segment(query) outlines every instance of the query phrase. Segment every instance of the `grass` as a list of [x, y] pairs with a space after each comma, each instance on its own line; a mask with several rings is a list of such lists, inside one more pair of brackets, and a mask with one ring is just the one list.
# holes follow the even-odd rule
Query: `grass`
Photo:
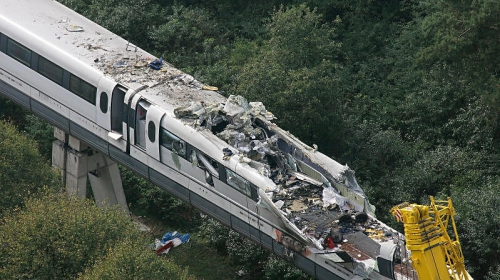
[[190, 274], [201, 280], [237, 279], [242, 279], [237, 274], [238, 268], [231, 265], [231, 260], [226, 256], [219, 254], [215, 248], [210, 245], [206, 239], [199, 233], [195, 233], [191, 235], [191, 239], [189, 243], [181, 245], [171, 250], [168, 255], [162, 256], [172, 258], [176, 264], [184, 268], [188, 268]]

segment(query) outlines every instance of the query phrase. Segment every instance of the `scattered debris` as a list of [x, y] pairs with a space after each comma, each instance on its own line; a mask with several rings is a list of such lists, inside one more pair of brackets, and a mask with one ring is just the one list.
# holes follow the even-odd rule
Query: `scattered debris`
[[83, 27], [74, 25], [70, 25], [65, 27], [67, 31], [72, 32], [82, 32], [84, 31]]
[[229, 159], [233, 154], [233, 152], [229, 149], [228, 148], [224, 148], [223, 151], [224, 156], [223, 159], [225, 160], [229, 160]]
[[[226, 99], [218, 94], [215, 87], [205, 86], [189, 75], [175, 68], [161, 59], [139, 54], [122, 55], [107, 53], [93, 58], [99, 58], [95, 63], [102, 71], [113, 76], [116, 81], [125, 84], [131, 82], [147, 86], [146, 91], [153, 88], [159, 101], [168, 103], [175, 116], [185, 124], [199, 130], [207, 130], [230, 145], [222, 151], [222, 160], [229, 160], [236, 155], [240, 161], [275, 182], [264, 189], [265, 198], [261, 197], [259, 203], [277, 215], [283, 222], [282, 227], [291, 230], [286, 232], [281, 240], [297, 251], [311, 245], [324, 252], [342, 252], [357, 261], [373, 258], [367, 251], [376, 251], [381, 243], [399, 238], [389, 228], [373, 218], [374, 209], [367, 201], [362, 190], [357, 183], [352, 170], [346, 165], [339, 165], [317, 151], [317, 146], [309, 147], [289, 133], [270, 123], [276, 117], [260, 102], [249, 102], [243, 97], [233, 95]], [[210, 159], [206, 158], [203, 164], [207, 170], [207, 183], [213, 184], [210, 178], [217, 174], [210, 167]], [[163, 243], [159, 240], [158, 249], [163, 248], [163, 252], [167, 252], [179, 242]], [[201, 162], [200, 155], [195, 154], [192, 162]], [[357, 200], [351, 195], [345, 196], [345, 192], [357, 194]], [[293, 240], [288, 240], [286, 234], [293, 234]], [[358, 234], [367, 238], [363, 240]]]
[[176, 247], [182, 244], [188, 243], [190, 239], [190, 235], [187, 233], [183, 235], [182, 235], [176, 231], [172, 232], [168, 232], [163, 236], [161, 240], [156, 239], [155, 241], [155, 245], [154, 250], [155, 250], [157, 255], [164, 254], [168, 254], [168, 253], [172, 247]]
[[217, 87], [213, 86], [203, 85], [205, 86], [202, 86], [203, 91], [204, 90], [217, 91], [218, 89]]
[[163, 63], [163, 59], [161, 58], [157, 59], [156, 59], [149, 64], [150, 67], [155, 70], [160, 70], [162, 67]]

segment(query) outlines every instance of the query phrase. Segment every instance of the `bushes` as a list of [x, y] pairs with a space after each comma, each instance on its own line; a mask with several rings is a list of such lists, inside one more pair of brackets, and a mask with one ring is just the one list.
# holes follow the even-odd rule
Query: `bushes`
[[281, 279], [296, 280], [300, 280], [309, 279], [304, 272], [299, 269], [295, 267], [290, 265], [289, 263], [284, 260], [279, 258], [274, 255], [270, 254], [267, 259], [267, 260], [263, 262], [263, 279], [270, 280]]
[[27, 197], [31, 196], [44, 186], [50, 186], [51, 190], [55, 190], [59, 181], [57, 174], [39, 153], [37, 148], [38, 146], [36, 142], [26, 136], [19, 133], [13, 125], [0, 122], [0, 192], [2, 195], [0, 202], [0, 217], [2, 217], [6, 211], [14, 209], [23, 206], [23, 200]]
[[127, 217], [115, 209], [98, 209], [91, 200], [68, 199], [65, 194], [49, 194], [40, 199], [27, 199], [26, 204], [26, 209], [18, 213], [6, 217], [4, 225], [0, 229], [0, 254], [2, 258], [0, 262], [0, 278], [6, 279], [23, 278], [29, 279], [38, 278], [52, 279], [65, 278], [72, 278], [84, 271], [86, 267], [93, 264], [95, 259], [114, 246], [115, 243], [127, 238], [133, 237], [137, 238], [139, 234]]
[[145, 247], [143, 242], [136, 240], [127, 239], [118, 244], [113, 248], [109, 250], [107, 255], [97, 262], [94, 266], [87, 270], [85, 274], [78, 278], [81, 280], [118, 279], [165, 279], [188, 280], [194, 280], [194, 277], [188, 274], [187, 270], [183, 270], [168, 259], [158, 257]]
[[208, 218], [202, 221], [201, 229], [201, 233], [209, 238], [210, 244], [218, 248], [221, 253], [227, 254], [232, 263], [253, 276], [269, 280], [279, 279], [282, 280], [296, 280], [309, 279], [305, 273], [294, 267], [286, 261], [278, 258], [244, 237], [220, 223], [210, 218]]
[[139, 213], [136, 214], [145, 215], [158, 219], [165, 223], [169, 223], [174, 224], [178, 227], [189, 229], [199, 225], [199, 212], [189, 205], [177, 198], [169, 194], [157, 186], [124, 168], [120, 168], [120, 173], [122, 177], [122, 182], [127, 201], [131, 206], [131, 210]]
[[130, 219], [117, 208], [97, 208], [94, 202], [86, 199], [67, 198], [65, 194], [48, 194], [38, 199], [27, 199], [25, 210], [8, 215], [0, 227], [0, 279], [71, 279], [79, 276], [83, 279], [159, 279], [158, 275], [172, 275], [173, 279], [190, 279], [187, 273], [174, 265], [159, 258], [147, 247], [148, 241]]

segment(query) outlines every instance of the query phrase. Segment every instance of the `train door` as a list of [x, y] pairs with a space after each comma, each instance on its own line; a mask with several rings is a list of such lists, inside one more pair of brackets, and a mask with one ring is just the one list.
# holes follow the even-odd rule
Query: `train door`
[[[140, 99], [140, 96], [136, 95], [131, 95], [133, 96], [129, 96], [130, 100], [131, 100], [127, 106], [129, 106], [128, 111], [128, 124], [127, 129], [128, 129], [127, 133], [128, 141], [130, 145], [137, 145], [136, 135], [137, 123], [138, 114], [137, 111], [138, 103]], [[129, 95], [129, 93], [126, 94]]]
[[125, 98], [127, 90], [126, 88], [118, 84], [113, 90], [111, 96], [110, 117], [109, 115], [110, 129], [108, 133], [108, 142], [118, 147], [123, 151], [126, 151], [127, 147], [126, 128], [124, 131], [124, 127], [123, 123], [127, 123], [127, 119], [125, 102]]
[[124, 109], [126, 108], [124, 102], [127, 89], [119, 85], [114, 88], [112, 93], [111, 110], [111, 131], [115, 132], [116, 134], [123, 135], [124, 130], [123, 129], [123, 122], [127, 122], [126, 115]]
[[[135, 110], [130, 111], [134, 114], [131, 120], [129, 116], [130, 128], [130, 144], [138, 148], [142, 151], [141, 154], [145, 151], [147, 155], [152, 157], [159, 161], [160, 159], [159, 137], [160, 123], [164, 114], [159, 107], [152, 105], [147, 101], [139, 97], [141, 96], [135, 96], [132, 100], [131, 108], [135, 108]], [[138, 155], [139, 150], [135, 150], [135, 154]]]
[[150, 104], [150, 103], [142, 99], [140, 95], [134, 95], [128, 109], [129, 114], [128, 115], [128, 143], [129, 151], [130, 155], [145, 164], [148, 162], [148, 157], [146, 153], [146, 118]]
[[141, 148], [145, 150], [146, 148], [146, 131], [147, 115], [150, 104], [149, 102], [142, 100], [140, 100], [137, 104], [136, 108], [135, 127], [135, 144]]
[[134, 124], [135, 116], [135, 110], [133, 109], [137, 100], [133, 100], [136, 93], [142, 90], [148, 86], [141, 86], [136, 88], [129, 88], [126, 92], [123, 99], [123, 104], [117, 106], [115, 111], [114, 109], [115, 115], [113, 116], [118, 117], [120, 106], [122, 109], [122, 126], [121, 130], [122, 132], [122, 136], [125, 141], [125, 146], [122, 150], [125, 152], [129, 153], [130, 143], [133, 143], [133, 131], [135, 123]]
[[112, 130], [111, 129], [111, 120], [110, 116], [111, 112], [110, 111], [112, 102], [111, 101], [111, 97], [113, 89], [116, 85], [116, 82], [105, 78], [103, 78], [99, 81], [97, 89], [96, 108], [96, 121], [100, 126], [108, 131]]
[[148, 157], [151, 157], [160, 162], [160, 152], [159, 137], [160, 123], [164, 113], [163, 113], [159, 107], [152, 105], [146, 100], [142, 99], [140, 95], [132, 97], [131, 107], [130, 105], [131, 111], [129, 119], [130, 154], [144, 163], [149, 162]]

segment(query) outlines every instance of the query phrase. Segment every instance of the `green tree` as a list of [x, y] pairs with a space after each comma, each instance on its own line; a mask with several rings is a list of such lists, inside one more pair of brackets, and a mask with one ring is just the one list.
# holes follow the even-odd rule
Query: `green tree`
[[187, 7], [180, 5], [174, 5], [167, 9], [168, 14], [158, 27], [151, 30], [148, 35], [153, 43], [154, 47], [165, 60], [181, 68], [185, 71], [189, 73], [195, 74], [196, 66], [204, 65], [202, 66], [210, 65], [220, 59], [220, 55], [224, 53], [224, 45], [227, 44], [226, 39], [226, 35], [227, 29], [220, 25], [213, 14], [208, 9], [195, 7]]
[[275, 256], [239, 234], [213, 219], [208, 218], [203, 220], [202, 224], [200, 228], [203, 235], [208, 237], [209, 242], [212, 246], [216, 247], [221, 254], [227, 254], [232, 263], [248, 273], [253, 277], [266, 279], [270, 280], [279, 279], [296, 280], [309, 279], [307, 275], [299, 269], [294, 267], [288, 262]]
[[270, 254], [267, 259], [263, 263], [263, 279], [270, 280], [302, 280], [311, 279], [311, 277], [306, 275], [303, 271], [291, 265], [286, 261], [277, 257], [274, 255]]
[[[414, 20], [409, 24], [398, 41], [400, 48], [411, 49], [412, 67], [407, 66], [403, 72], [408, 73], [408, 77], [414, 76], [409, 72], [413, 67], [413, 72], [421, 73], [420, 86], [416, 86], [408, 95], [403, 105], [398, 108], [402, 112], [400, 125], [409, 134], [436, 145], [450, 144], [452, 140], [464, 147], [464, 142], [473, 130], [476, 143], [474, 148], [484, 148], [477, 146], [478, 136], [485, 137], [478, 142], [488, 142], [499, 137], [499, 125], [497, 112], [499, 108], [498, 65], [498, 16], [500, 5], [499, 1], [418, 1], [413, 10]], [[483, 129], [480, 133], [463, 122], [464, 116], [476, 124], [482, 120]], [[483, 109], [475, 110], [476, 106]], [[463, 123], [464, 127], [456, 126]]]
[[229, 230], [227, 236], [227, 240], [225, 246], [229, 257], [235, 265], [239, 266], [242, 269], [249, 272], [253, 275], [258, 274], [262, 272], [262, 267], [261, 260], [268, 258], [269, 253], [259, 246], [253, 242], [243, 237], [238, 233], [233, 230]]
[[144, 49], [151, 51], [151, 46], [150, 41], [147, 35], [148, 31], [154, 29], [157, 24], [165, 20], [162, 7], [156, 1], [150, 0], [128, 0], [124, 1], [118, 0], [89, 0], [83, 1], [59, 0], [64, 4], [120, 36], [128, 40]]
[[119, 279], [142, 279], [146, 280], [151, 279], [167, 279], [190, 280], [196, 279], [189, 274], [187, 269], [182, 269], [167, 258], [163, 258], [159, 257], [145, 246], [145, 239], [135, 240], [127, 239], [118, 243], [114, 247], [109, 249], [108, 253], [85, 271], [78, 279], [80, 280]]
[[54, 127], [47, 122], [33, 114], [27, 114], [25, 117], [25, 121], [23, 127], [23, 129], [28, 136], [37, 142], [38, 149], [41, 155], [45, 157], [47, 160], [51, 160], [52, 156], [52, 146], [54, 139]]
[[104, 209], [98, 209], [93, 201], [74, 198], [68, 199], [65, 194], [48, 194], [39, 199], [27, 199], [25, 209], [7, 216], [0, 228], [0, 253], [2, 257], [0, 261], [0, 278], [7, 279], [52, 279], [73, 278], [83, 271], [116, 244], [127, 238], [139, 238], [140, 234], [128, 217], [118, 210], [110, 208]]
[[335, 30], [332, 26], [321, 21], [321, 16], [304, 5], [288, 8], [282, 7], [273, 13], [271, 21], [267, 25], [269, 38], [265, 41], [259, 51], [243, 68], [237, 79], [236, 93], [244, 96], [251, 101], [262, 101], [278, 118], [276, 122], [285, 129], [289, 130], [302, 140], [310, 144], [316, 143], [320, 146], [320, 150], [331, 155], [337, 149], [330, 144], [343, 142], [340, 136], [343, 129], [342, 117], [339, 113], [343, 98], [341, 93], [335, 90], [338, 80], [336, 69], [340, 67], [336, 60], [339, 45], [335, 40]]
[[500, 229], [500, 218], [495, 212], [495, 207], [500, 204], [500, 199], [498, 195], [500, 191], [500, 178], [496, 176], [486, 178], [473, 183], [467, 188], [458, 190], [454, 190], [452, 198], [456, 212], [456, 221], [465, 258], [467, 267], [474, 279], [498, 279], [498, 269], [500, 266], [500, 239], [498, 233]]
[[0, 118], [1, 120], [10, 122], [16, 126], [20, 126], [23, 125], [27, 111], [25, 110], [14, 102], [8, 99], [1, 97], [0, 98]]
[[465, 66], [480, 71], [493, 72], [500, 61], [497, 55], [500, 48], [497, 43], [500, 35], [497, 30], [499, 26], [498, 17], [500, 13], [500, 3], [494, 0], [472, 1], [457, 1], [448, 0], [444, 1], [419, 1], [418, 6], [415, 10], [418, 14], [419, 24], [416, 31], [423, 35], [423, 47], [418, 56], [419, 60], [426, 63], [444, 62], [457, 65], [465, 60], [469, 63]]
[[0, 202], [0, 217], [4, 215], [6, 211], [15, 209], [23, 206], [25, 199], [39, 192], [40, 189], [47, 186], [54, 191], [59, 183], [59, 177], [49, 164], [45, 158], [39, 154], [37, 143], [23, 134], [19, 133], [13, 125], [4, 122], [0, 122], [0, 191], [2, 194], [2, 199]]

